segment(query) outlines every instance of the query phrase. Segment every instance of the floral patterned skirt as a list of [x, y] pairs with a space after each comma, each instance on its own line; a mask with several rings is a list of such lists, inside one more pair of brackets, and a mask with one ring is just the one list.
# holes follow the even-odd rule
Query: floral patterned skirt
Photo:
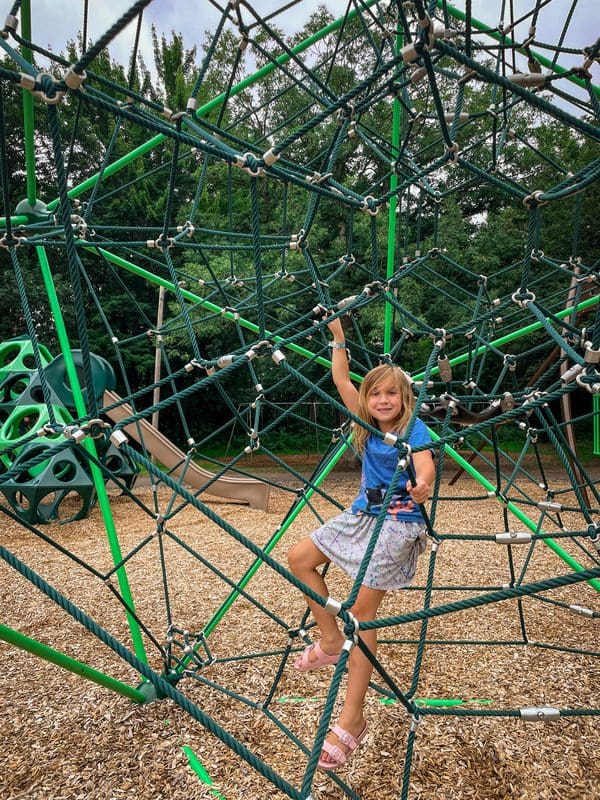
[[[385, 590], [401, 588], [409, 585], [414, 577], [418, 556], [425, 550], [427, 537], [422, 523], [385, 519], [383, 523], [366, 571], [361, 583], [371, 588]], [[349, 511], [345, 511], [311, 533], [311, 540], [326, 557], [352, 577], [356, 578], [376, 524], [377, 518], [371, 515], [353, 514]]]

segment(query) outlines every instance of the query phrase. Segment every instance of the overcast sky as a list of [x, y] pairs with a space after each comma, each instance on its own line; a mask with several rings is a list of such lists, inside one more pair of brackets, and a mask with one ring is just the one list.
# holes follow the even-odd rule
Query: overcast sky
[[[209, 0], [154, 0], [146, 8], [143, 15], [145, 30], [142, 40], [147, 65], [152, 63], [149, 31], [152, 24], [162, 33], [169, 35], [172, 30], [182, 34], [187, 48], [204, 41], [204, 31], [215, 29], [221, 14]], [[84, 0], [31, 0], [33, 41], [56, 51], [63, 50], [67, 42], [75, 39], [83, 24]], [[565, 45], [579, 48], [593, 44], [600, 34], [600, 0], [578, 0], [571, 21]], [[94, 42], [133, 4], [133, 0], [89, 0], [88, 39]], [[337, 17], [344, 13], [348, 4], [347, 0], [300, 0], [288, 10], [274, 18], [274, 22], [287, 33], [298, 30], [319, 5], [324, 5]], [[565, 20], [574, 0], [542, 0], [535, 39], [555, 45]], [[514, 6], [516, 18], [536, 6], [535, 0], [514, 0], [510, 3], [499, 0], [472, 0], [473, 17], [491, 26], [498, 25], [500, 8]], [[109, 47], [112, 57], [124, 65], [128, 64], [134, 39], [136, 24], [134, 20]], [[254, 6], [261, 15], [265, 16], [287, 4], [287, 0], [254, 0]], [[512, 38], [523, 41], [532, 22], [529, 17], [516, 31]], [[582, 56], [565, 56], [560, 59], [561, 66], [568, 67], [582, 63]], [[12, 0], [0, 0], [0, 13], [4, 10], [6, 16], [12, 5]], [[454, 0], [453, 5], [462, 11], [465, 7], [465, 0]], [[597, 63], [593, 69], [594, 82], [599, 83], [599, 71]], [[243, 16], [251, 22], [248, 12], [243, 8]]]
[[[221, 17], [217, 7], [207, 0], [153, 0], [143, 11], [143, 21], [147, 53], [151, 55], [150, 29], [153, 24], [159, 33], [169, 34], [173, 30], [183, 35], [186, 47], [190, 48], [204, 40], [205, 31], [215, 29]], [[31, 0], [32, 10], [32, 39], [44, 46], [51, 44], [53, 50], [61, 49], [66, 41], [75, 39], [83, 24], [84, 0]], [[324, 5], [337, 17], [343, 14], [347, 6], [347, 0], [301, 0], [295, 6], [273, 18], [272, 22], [289, 34], [299, 29], [319, 5]], [[132, 0], [89, 0], [88, 5], [91, 10], [88, 16], [88, 40], [95, 41], [128, 9], [134, 4]], [[109, 47], [112, 57], [122, 63], [126, 63], [134, 41], [137, 20], [134, 20]], [[259, 14], [264, 17], [288, 4], [288, 0], [257, 0], [253, 4]], [[252, 24], [254, 18], [243, 8], [242, 13], [245, 20]], [[218, 6], [223, 8], [226, 2], [218, 2]], [[151, 63], [151, 58], [146, 58], [146, 63]]]

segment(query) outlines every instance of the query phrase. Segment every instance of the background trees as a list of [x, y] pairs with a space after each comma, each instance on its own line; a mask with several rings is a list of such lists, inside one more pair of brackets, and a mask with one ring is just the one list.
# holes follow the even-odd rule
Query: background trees
[[[385, 196], [394, 179], [400, 184], [393, 269], [422, 259], [422, 268], [404, 273], [397, 287], [405, 313], [394, 313], [394, 334], [397, 339], [411, 317], [443, 329], [467, 326], [483, 280], [487, 298], [505, 298], [514, 293], [527, 243], [528, 211], [514, 195], [554, 184], [592, 162], [594, 143], [566, 125], [548, 125], [545, 116], [517, 98], [505, 103], [502, 114], [490, 111], [490, 86], [473, 79], [460, 85], [456, 64], [447, 56], [436, 57], [437, 87], [453, 135], [477, 173], [448, 163], [428, 173], [445, 151], [438, 110], [427, 81], [409, 80], [397, 69], [371, 84], [368, 79], [390, 58], [390, 50], [376, 25], [368, 37], [357, 19], [345, 26], [343, 44], [333, 35], [319, 40], [307, 57], [273, 70], [274, 54], [303, 42], [332, 21], [323, 8], [288, 42], [278, 29], [254, 33], [253, 68], [265, 71], [260, 81], [239, 88], [245, 67], [238, 37], [229, 30], [186, 51], [181, 34], [152, 32], [154, 64], [117, 65], [106, 50], [95, 59], [85, 88], [95, 104], [70, 94], [60, 106], [61, 147], [70, 187], [78, 187], [92, 175], [103, 176], [96, 186], [74, 197], [74, 209], [86, 224], [90, 251], [78, 250], [86, 298], [91, 351], [106, 353], [107, 336], [127, 345], [119, 350], [129, 387], [152, 385], [158, 288], [138, 275], [126, 274], [97, 252], [100, 246], [170, 281], [170, 261], [183, 288], [221, 307], [232, 305], [252, 323], [277, 331], [311, 315], [315, 285], [323, 284], [322, 299], [358, 295], [368, 283], [386, 278], [389, 268], [387, 206], [381, 205], [377, 219], [361, 210], [353, 198]], [[192, 300], [183, 311], [171, 294], [167, 297], [163, 338], [169, 361], [164, 370], [174, 372], [199, 354], [210, 360], [244, 346], [244, 334], [235, 324], [224, 328], [218, 312], [208, 313]], [[584, 254], [588, 267], [599, 257], [594, 214], [598, 199], [598, 182], [584, 193], [541, 209], [539, 241], [548, 257], [561, 261]], [[26, 193], [21, 90], [5, 88], [2, 109], [7, 160], [14, 167], [5, 215], [13, 212]], [[277, 180], [256, 180], [218, 155], [218, 147], [259, 155], [274, 144], [287, 141]], [[57, 166], [52, 163], [47, 108], [36, 103], [36, 177], [41, 199], [52, 202]], [[53, 352], [57, 345], [53, 321], [46, 318], [37, 262], [32, 252], [21, 254], [30, 306], [42, 340]], [[176, 112], [168, 124], [185, 133], [186, 121], [181, 118], [191, 96], [204, 111], [193, 134], [209, 145], [197, 148], [167, 133], [140, 157], [131, 157], [163, 130], [156, 120], [163, 105]], [[9, 259], [1, 258], [0, 268], [4, 289], [0, 335], [4, 339], [24, 333], [24, 319]], [[51, 255], [56, 283], [68, 327], [76, 331], [62, 241], [51, 238], [43, 242]], [[367, 349], [382, 352], [383, 307], [360, 311], [360, 334]], [[166, 260], [156, 245], [193, 219], [196, 246], [170, 249]], [[208, 429], [215, 424], [215, 403], [201, 396], [194, 425]], [[402, 355], [406, 368], [417, 371], [424, 364], [428, 342]], [[322, 107], [348, 93], [353, 97], [313, 126]], [[393, 96], [401, 103], [399, 143], [392, 142]], [[257, 316], [259, 284], [269, 288], [264, 321]], [[291, 250], [289, 244], [307, 228], [309, 245]], [[82, 42], [69, 44], [63, 62], [74, 62]], [[555, 289], [566, 296], [570, 278], [565, 270]], [[229, 397], [244, 395], [233, 375]], [[117, 173], [104, 175], [107, 165], [123, 161]], [[543, 275], [544, 264], [532, 268], [536, 281]], [[305, 190], [322, 182], [327, 192]], [[256, 248], [256, 230], [262, 238], [259, 255]]]

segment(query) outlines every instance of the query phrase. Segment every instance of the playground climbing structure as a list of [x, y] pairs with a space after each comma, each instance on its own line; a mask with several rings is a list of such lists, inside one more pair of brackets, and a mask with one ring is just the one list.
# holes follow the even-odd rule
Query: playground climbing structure
[[[341, 687], [349, 649], [363, 646], [359, 631], [374, 626], [392, 649], [409, 648], [411, 669], [393, 673], [374, 657], [376, 692], [401, 709], [405, 734], [401, 796], [409, 798], [414, 751], [428, 742], [417, 733], [431, 716], [483, 716], [545, 722], [599, 717], [599, 708], [579, 704], [577, 696], [552, 704], [532, 687], [519, 705], [467, 709], [417, 702], [425, 655], [441, 644], [508, 648], [517, 658], [526, 646], [582, 659], [583, 669], [597, 671], [600, 523], [597, 461], [600, 377], [599, 251], [589, 232], [600, 184], [598, 42], [573, 42], [572, 16], [594, 4], [578, 1], [550, 46], [536, 32], [557, 16], [556, 2], [532, 3], [523, 15], [500, 19], [504, 3], [490, 3], [498, 13], [489, 25], [447, 2], [350, 2], [346, 14], [303, 39], [287, 40], [259, 10], [244, 2], [228, 3], [199, 64], [185, 108], [171, 108], [93, 72], [96, 59], [150, 4], [138, 1], [72, 64], [39, 46], [28, 2], [15, 2], [5, 21], [0, 79], [4, 95], [22, 93], [27, 196], [13, 207], [15, 173], [6, 160], [6, 130], [1, 131], [3, 258], [9, 258], [18, 290], [47, 441], [43, 454], [3, 444], [0, 488], [16, 485], [55, 453], [67, 453], [91, 475], [113, 562], [109, 570], [68, 551], [55, 532], [25, 518], [9, 502], [0, 506], [7, 523], [21, 522], [41, 546], [54, 548], [120, 604], [129, 626], [128, 637], [115, 635], [3, 542], [0, 551], [7, 575], [19, 575], [63, 609], [144, 680], [136, 687], [104, 675], [105, 686], [137, 701], [168, 697], [254, 769], [263, 795], [269, 782], [286, 797], [305, 800], [315, 796], [316, 763]], [[411, 374], [418, 413], [431, 427], [439, 469], [427, 523], [430, 545], [417, 608], [359, 625], [349, 612], [359, 585], [340, 598], [312, 597], [338, 615], [348, 641], [310, 734], [279, 716], [273, 698], [291, 669], [289, 657], [311, 637], [300, 595], [312, 592], [293, 578], [278, 555], [300, 519], [315, 525], [340, 505], [323, 487], [332, 470], [352, 449], [352, 430], [331, 384], [326, 320], [332, 313], [343, 317], [355, 380], [380, 361], [400, 362]], [[205, 490], [228, 475], [251, 481], [257, 454], [286, 478], [269, 478], [272, 487], [286, 491], [294, 481], [288, 512], [259, 542], [230, 514], [185, 484], [185, 469], [173, 474], [125, 432], [172, 411], [179, 421], [174, 441], [189, 462], [210, 459], [208, 444], [225, 440], [235, 424], [247, 437], [233, 455], [214, 460]], [[202, 691], [218, 692], [276, 729], [293, 751], [302, 774], [282, 774], [276, 753], [256, 752], [203, 709]], [[324, 401], [343, 422], [330, 425], [330, 442], [313, 474], [303, 475], [272, 443], [278, 432], [299, 419], [309, 400]], [[167, 196], [155, 218], [133, 226], [103, 216], [104, 200], [134, 183], [140, 193], [160, 168]], [[428, 635], [436, 621], [508, 604], [513, 608], [518, 632], [441, 640]], [[87, 119], [102, 109], [115, 123], [89, 176], [76, 182], [68, 171]], [[37, 336], [35, 316], [53, 319], [73, 405], [66, 419], [44, 373], [48, 354]], [[163, 588], [163, 624], [148, 626], [130, 572], [140, 554], [152, 553]], [[493, 568], [485, 585], [449, 585], [442, 553], [477, 543]], [[200, 586], [204, 572], [218, 576], [224, 591], [188, 621], [184, 599], [168, 587], [179, 562]], [[94, 385], [88, 329], [100, 319], [105, 331], [103, 355], [116, 369], [122, 401], [86, 389]], [[110, 477], [139, 512], [139, 537], [124, 552], [105, 486]], [[112, 447], [149, 476], [155, 492], [148, 508], [102, 456], [102, 447]], [[105, 309], [94, 279], [99, 270], [120, 286], [139, 333], [117, 336], [123, 310]], [[243, 652], [227, 652], [227, 631], [236, 601], [261, 617]], [[179, 520], [190, 513], [231, 546], [228, 564], [212, 564], [207, 543], [187, 536]], [[563, 638], [534, 642], [527, 620], [546, 612], [581, 623]], [[158, 371], [145, 386], [131, 386], [124, 365], [142, 342], [157, 355]], [[207, 77], [221, 45], [233, 33], [239, 43], [219, 93], [206, 98]], [[227, 421], [195, 438], [190, 427], [193, 405], [202, 401], [227, 412]], [[272, 680], [265, 696], [255, 697], [229, 662], [256, 663]], [[572, 163], [557, 162], [551, 136], [544, 152], [533, 131], [573, 138]], [[477, 489], [458, 498], [445, 495], [443, 477], [468, 472]], [[252, 591], [259, 569], [292, 605], [273, 603]], [[213, 227], [206, 227], [214, 185], [227, 186], [229, 202]], [[58, 273], [69, 282], [75, 318], [68, 325], [56, 293]], [[140, 283], [155, 290], [158, 320], [150, 320], [137, 297]], [[480, 264], [469, 260], [469, 241], [488, 234], [491, 248]], [[35, 164], [53, 165], [54, 184], [37, 187]], [[463, 503], [461, 528], [445, 523], [444, 506]], [[40, 311], [28, 290], [34, 272], [48, 301]], [[123, 154], [118, 136], [133, 129], [144, 141]], [[7, 382], [3, 408], [31, 386], [25, 373], [17, 390]], [[63, 654], [59, 663], [97, 681], [94, 671]], [[492, 247], [498, 214], [505, 216], [504, 250]], [[330, 777], [347, 797], [358, 798], [350, 777]], [[552, 571], [536, 572], [537, 554], [552, 552]], [[410, 453], [401, 437], [391, 442], [403, 468]], [[22, 647], [17, 625], [1, 628], [3, 639]], [[498, 523], [492, 534], [478, 520], [478, 510]], [[564, 220], [561, 237], [551, 234], [550, 221]], [[73, 120], [70, 142], [60, 131], [66, 119]], [[43, 644], [29, 643], [28, 648], [47, 658]], [[260, 131], [248, 123], [251, 115], [261, 117]], [[245, 197], [242, 214], [233, 201]]]

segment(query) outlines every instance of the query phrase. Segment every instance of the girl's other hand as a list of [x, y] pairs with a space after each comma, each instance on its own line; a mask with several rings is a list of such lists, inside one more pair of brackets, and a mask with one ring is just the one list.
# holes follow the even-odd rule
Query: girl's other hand
[[429, 498], [430, 484], [421, 478], [417, 478], [414, 487], [410, 480], [407, 482], [406, 487], [414, 502], [419, 504], [423, 503]]

